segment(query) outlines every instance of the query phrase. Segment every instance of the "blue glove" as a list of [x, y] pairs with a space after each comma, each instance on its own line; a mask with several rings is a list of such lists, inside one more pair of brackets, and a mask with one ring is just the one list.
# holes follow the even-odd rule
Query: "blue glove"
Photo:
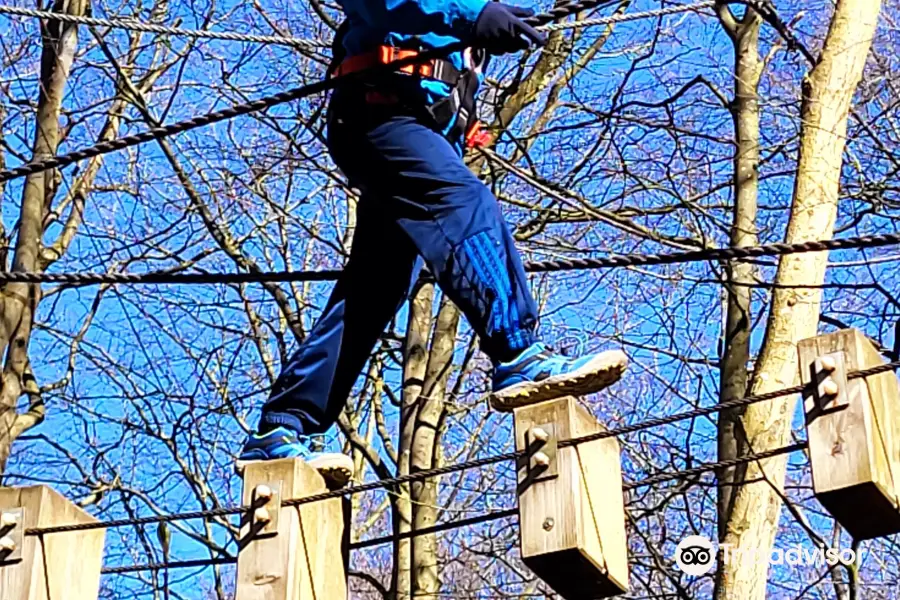
[[532, 46], [544, 46], [547, 41], [545, 36], [522, 20], [535, 14], [531, 10], [507, 5], [497, 2], [489, 2], [482, 11], [476, 21], [472, 44], [483, 48], [492, 54], [502, 54], [515, 52], [526, 49]]

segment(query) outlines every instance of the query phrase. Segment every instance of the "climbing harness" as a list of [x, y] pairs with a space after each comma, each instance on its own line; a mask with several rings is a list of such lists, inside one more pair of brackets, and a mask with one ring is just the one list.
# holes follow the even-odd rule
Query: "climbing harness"
[[[446, 136], [449, 140], [463, 139], [467, 148], [483, 147], [490, 142], [491, 135], [483, 130], [477, 118], [476, 107], [476, 95], [479, 83], [478, 76], [485, 61], [486, 54], [480, 50], [466, 49], [463, 54], [466, 68], [460, 70], [448, 59], [436, 58], [420, 63], [410, 64], [398, 69], [397, 73], [408, 76], [413, 76], [443, 82], [451, 87], [450, 95], [425, 108], [439, 130], [444, 130], [449, 126]], [[400, 60], [413, 58], [419, 54], [419, 50], [399, 48], [387, 45], [382, 45], [369, 52], [335, 60], [329, 69], [329, 77], [336, 77], [364, 71]], [[365, 92], [365, 100], [368, 104], [385, 105], [400, 104], [400, 99], [397, 94], [381, 90], [371, 89]], [[336, 35], [334, 46], [340, 46], [341, 29]]]

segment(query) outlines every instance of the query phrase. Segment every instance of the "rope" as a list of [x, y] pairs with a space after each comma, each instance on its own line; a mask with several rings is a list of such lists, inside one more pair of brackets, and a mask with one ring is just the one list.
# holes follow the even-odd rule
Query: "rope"
[[600, 258], [562, 259], [540, 262], [532, 262], [527, 265], [530, 272], [546, 272], [564, 270], [593, 269], [617, 267], [661, 265], [691, 262], [741, 259], [820, 251], [878, 247], [900, 243], [900, 234], [883, 234], [825, 240], [814, 240], [792, 243], [775, 243], [757, 246], [702, 249], [666, 254], [625, 255]]
[[[792, 243], [781, 243], [744, 247], [711, 248], [663, 254], [635, 254], [617, 255], [599, 258], [568, 258], [525, 263], [526, 271], [536, 273], [638, 266], [667, 265], [692, 262], [731, 260], [821, 251], [872, 248], [900, 244], [900, 234], [880, 234], [874, 235]], [[341, 274], [341, 270], [321, 270], [317, 271], [287, 271], [236, 273], [183, 273], [172, 271], [159, 271], [143, 273], [55, 273], [19, 271], [11, 272], [0, 272], [0, 283], [55, 283], [76, 286], [103, 284], [239, 284], [269, 282], [311, 282], [337, 280]]]
[[192, 38], [203, 38], [243, 42], [252, 42], [305, 48], [312, 51], [331, 46], [328, 43], [280, 36], [251, 34], [245, 33], [187, 29], [143, 22], [132, 19], [108, 19], [74, 15], [12, 6], [0, 5], [0, 14], [6, 14], [39, 18], [63, 22], [143, 32], [167, 34]]
[[[110, 19], [76, 15], [4, 5], [0, 5], [0, 14], [24, 16], [70, 23], [142, 32], [166, 34], [191, 38], [199, 38], [280, 45], [305, 48], [312, 51], [330, 47], [330, 43], [290, 37], [223, 31], [198, 30], [148, 23], [129, 18], [123, 19]], [[700, 2], [673, 6], [641, 12], [618, 14], [602, 17], [541, 25], [536, 28], [548, 32], [622, 23], [648, 18], [659, 17], [709, 8], [715, 6], [715, 0], [705, 0]]]
[[[441, 48], [423, 52], [415, 56], [376, 66], [364, 72], [351, 73], [301, 86], [292, 89], [171, 124], [152, 128], [143, 132], [99, 143], [90, 147], [40, 161], [36, 161], [8, 170], [0, 171], [0, 183], [28, 175], [66, 166], [81, 160], [98, 156], [153, 140], [165, 138], [201, 127], [271, 108], [278, 105], [332, 89], [354, 80], [386, 74], [406, 66], [426, 61], [465, 49], [466, 45], [460, 41]], [[526, 19], [528, 23], [538, 27], [583, 11], [610, 4], [615, 0], [575, 0], [558, 5], [549, 11]], [[593, 25], [621, 22], [626, 15], [614, 15], [590, 20]], [[624, 20], [632, 20], [660, 14], [663, 8], [643, 13], [634, 13]], [[707, 6], [705, 1], [690, 7]], [[577, 26], [572, 22], [563, 28], [572, 28]]]
[[181, 285], [204, 284], [235, 284], [259, 282], [299, 282], [332, 281], [338, 279], [341, 270], [323, 270], [321, 271], [303, 271], [291, 272], [287, 271], [240, 273], [181, 273], [174, 271], [159, 271], [143, 273], [59, 273], [33, 272], [0, 272], [0, 283], [55, 283], [79, 286], [101, 284], [176, 284]]
[[716, 0], [705, 0], [698, 2], [673, 6], [641, 12], [617, 14], [604, 17], [577, 20], [569, 22], [552, 23], [536, 28], [544, 31], [555, 31], [621, 23], [648, 18], [661, 17], [686, 12], [695, 12], [707, 8], [712, 8], [717, 4]]
[[[380, 480], [300, 498], [284, 500], [281, 506], [296, 506], [343, 497], [453, 473], [517, 459], [525, 455], [524, 451], [510, 452]], [[740, 407], [804, 391], [805, 386], [797, 385], [792, 387], [724, 402], [638, 423], [566, 440], [559, 441], [558, 447], [567, 447], [607, 438], [620, 436], [651, 428], [711, 414], [723, 410]], [[237, 506], [201, 511], [87, 523], [26, 529], [25, 535], [35, 535], [134, 525], [142, 525], [197, 518], [204, 518], [245, 513], [249, 507]], [[900, 360], [848, 373], [848, 379], [856, 379], [893, 371], [900, 367]], [[671, 480], [685, 473], [694, 474], [695, 470], [662, 475], [627, 485], [626, 489]], [[775, 450], [712, 464], [711, 468], [733, 466], [730, 461], [744, 461], [770, 457], [768, 452], [782, 452]]]

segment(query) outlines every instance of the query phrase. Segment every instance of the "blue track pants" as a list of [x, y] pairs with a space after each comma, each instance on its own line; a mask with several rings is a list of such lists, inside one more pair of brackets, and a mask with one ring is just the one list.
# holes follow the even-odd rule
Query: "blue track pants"
[[336, 421], [373, 347], [408, 294], [423, 258], [445, 294], [461, 309], [480, 339], [480, 348], [495, 361], [507, 361], [534, 342], [537, 311], [521, 261], [496, 199], [466, 166], [452, 145], [441, 135], [412, 115], [373, 113], [370, 106], [354, 110], [336, 110], [328, 129], [328, 145], [334, 160], [361, 195], [357, 210], [357, 225], [348, 262], [316, 326], [285, 365], [263, 410], [261, 430], [283, 425], [305, 435], [324, 432]]

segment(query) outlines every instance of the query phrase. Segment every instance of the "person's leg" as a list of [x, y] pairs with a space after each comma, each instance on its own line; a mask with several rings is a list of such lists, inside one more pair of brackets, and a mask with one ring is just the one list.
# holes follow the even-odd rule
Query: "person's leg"
[[335, 422], [376, 342], [406, 296], [418, 266], [416, 249], [392, 221], [384, 218], [379, 198], [364, 193], [357, 210], [357, 225], [349, 260], [335, 287], [323, 313], [308, 336], [285, 364], [263, 409], [260, 426], [261, 432], [281, 426], [303, 435], [323, 433]]
[[537, 311], [518, 252], [496, 200], [488, 189], [466, 166], [450, 144], [440, 135], [411, 117], [399, 115], [367, 130], [352, 122], [332, 124], [332, 136], [353, 141], [341, 144], [334, 156], [337, 163], [353, 180], [364, 181], [374, 195], [384, 200], [383, 209], [399, 226], [423, 257], [444, 291], [463, 312], [480, 338], [482, 350], [496, 362], [510, 360], [537, 341], [534, 333]]
[[385, 219], [379, 208], [379, 200], [363, 193], [357, 212], [357, 224], [349, 260], [319, 320], [297, 350], [285, 364], [262, 411], [259, 432], [250, 436], [244, 446], [237, 465], [239, 472], [248, 461], [293, 457], [303, 457], [309, 465], [319, 471], [331, 490], [345, 486], [353, 476], [353, 463], [351, 457], [338, 453], [311, 454], [304, 436], [324, 432], [336, 421], [373, 347], [405, 297], [418, 269], [419, 260], [415, 248], [392, 221]]
[[481, 348], [494, 362], [492, 405], [500, 410], [562, 395], [594, 393], [621, 377], [628, 359], [618, 350], [571, 359], [554, 353], [537, 341], [534, 331], [538, 315], [521, 260], [495, 198], [442, 136], [410, 116], [396, 116], [367, 129], [349, 121], [332, 125], [332, 135], [346, 141], [332, 156], [352, 180], [362, 181], [383, 201], [382, 208], [402, 229], [423, 257], [444, 291], [462, 311], [481, 340]]

